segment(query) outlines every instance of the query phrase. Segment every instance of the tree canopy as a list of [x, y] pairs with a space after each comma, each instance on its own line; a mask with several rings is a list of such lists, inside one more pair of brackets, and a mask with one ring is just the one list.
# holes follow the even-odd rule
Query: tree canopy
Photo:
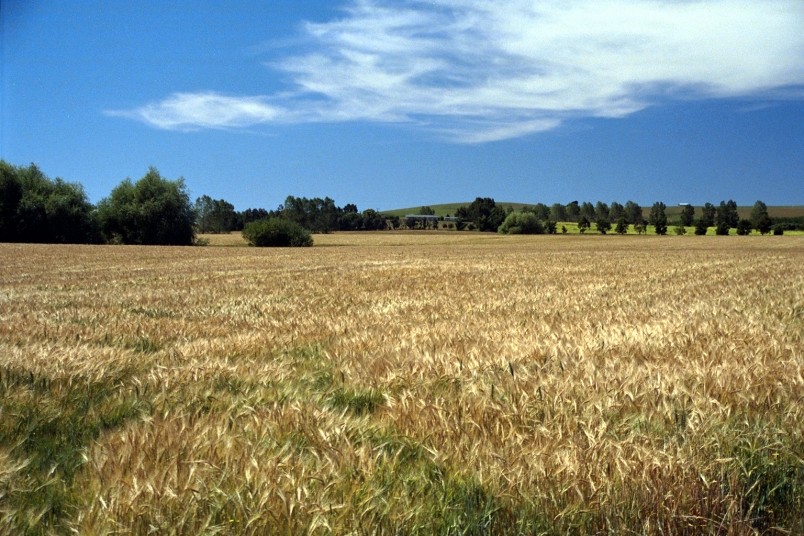
[[653, 225], [657, 235], [666, 235], [667, 231], [667, 217], [665, 212], [666, 206], [663, 202], [657, 202], [652, 206], [649, 218], [649, 224]]
[[93, 210], [81, 185], [66, 182], [60, 178], [51, 181], [35, 164], [25, 167], [17, 167], [0, 160], [0, 241], [13, 242], [58, 243], [82, 243], [93, 242], [97, 240]]
[[184, 181], [182, 178], [173, 181], [163, 178], [155, 168], [151, 167], [146, 175], [134, 183], [130, 179], [126, 179], [113, 189], [109, 197], [102, 200], [98, 205], [98, 214], [101, 230], [107, 241], [128, 244], [153, 245], [191, 245], [195, 236], [193, 211]]
[[470, 205], [459, 207], [456, 212], [456, 216], [460, 218], [474, 223], [477, 228], [481, 231], [490, 232], [496, 232], [507, 216], [506, 211], [501, 207], [497, 205], [494, 199], [489, 197], [483, 198], [477, 197]]

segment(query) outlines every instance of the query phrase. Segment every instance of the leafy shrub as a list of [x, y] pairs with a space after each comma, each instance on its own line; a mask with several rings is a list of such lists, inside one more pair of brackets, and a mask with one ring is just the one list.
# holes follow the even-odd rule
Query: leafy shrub
[[505, 219], [498, 229], [498, 232], [502, 234], [544, 234], [544, 226], [535, 214], [526, 212], [511, 212]]
[[704, 219], [700, 219], [696, 222], [695, 227], [695, 232], [694, 230], [695, 235], [701, 236], [706, 235], [708, 229], [707, 224], [707, 223]]
[[775, 225], [773, 229], [773, 234], [776, 236], [780, 236], [784, 234], [784, 227], [781, 225]]
[[683, 225], [679, 225], [679, 226], [674, 227], [674, 233], [679, 236], [686, 234], [686, 229]]
[[722, 235], [724, 236], [729, 234], [729, 230], [730, 228], [728, 224], [728, 223], [722, 221], [717, 223], [715, 231], [716, 235]]
[[246, 225], [241, 233], [250, 246], [265, 247], [307, 247], [312, 246], [313, 240], [309, 232], [298, 224], [294, 222], [280, 218], [270, 218], [252, 222]]

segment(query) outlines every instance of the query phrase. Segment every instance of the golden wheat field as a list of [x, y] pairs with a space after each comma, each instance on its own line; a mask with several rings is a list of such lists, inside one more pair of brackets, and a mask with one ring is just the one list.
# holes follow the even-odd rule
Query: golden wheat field
[[[314, 248], [63, 246], [0, 244], [0, 533], [7, 534], [792, 534], [804, 534], [804, 239], [793, 237], [533, 237], [446, 233], [375, 233], [316, 236]], [[236, 237], [213, 237], [211, 244], [241, 244]]]

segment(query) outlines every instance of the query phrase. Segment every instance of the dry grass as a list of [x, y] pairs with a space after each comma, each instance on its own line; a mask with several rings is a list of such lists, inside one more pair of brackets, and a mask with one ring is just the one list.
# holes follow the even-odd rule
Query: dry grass
[[491, 533], [802, 533], [804, 425], [804, 241], [796, 237], [733, 238], [661, 237], [510, 237], [472, 233], [317, 234], [313, 249], [190, 248], [0, 245], [0, 532], [311, 534], [374, 533], [470, 534]]

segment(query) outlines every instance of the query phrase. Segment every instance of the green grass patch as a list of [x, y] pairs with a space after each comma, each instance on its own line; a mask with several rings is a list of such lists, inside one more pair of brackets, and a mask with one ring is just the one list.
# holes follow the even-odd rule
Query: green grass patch
[[366, 390], [338, 388], [328, 398], [328, 404], [331, 408], [339, 410], [346, 410], [350, 413], [356, 416], [360, 416], [372, 414], [384, 404], [385, 400], [383, 395], [380, 391], [373, 389]]
[[10, 446], [11, 455], [25, 464], [18, 471], [10, 476], [0, 498], [10, 506], [8, 528], [19, 534], [47, 534], [63, 530], [63, 522], [77, 504], [78, 490], [73, 489], [73, 480], [84, 462], [85, 453], [91, 441], [97, 439], [104, 431], [115, 428], [150, 411], [150, 404], [133, 393], [121, 387], [126, 372], [109, 377], [103, 381], [93, 381], [83, 378], [53, 380], [22, 370], [6, 368], [0, 371], [0, 444]]

